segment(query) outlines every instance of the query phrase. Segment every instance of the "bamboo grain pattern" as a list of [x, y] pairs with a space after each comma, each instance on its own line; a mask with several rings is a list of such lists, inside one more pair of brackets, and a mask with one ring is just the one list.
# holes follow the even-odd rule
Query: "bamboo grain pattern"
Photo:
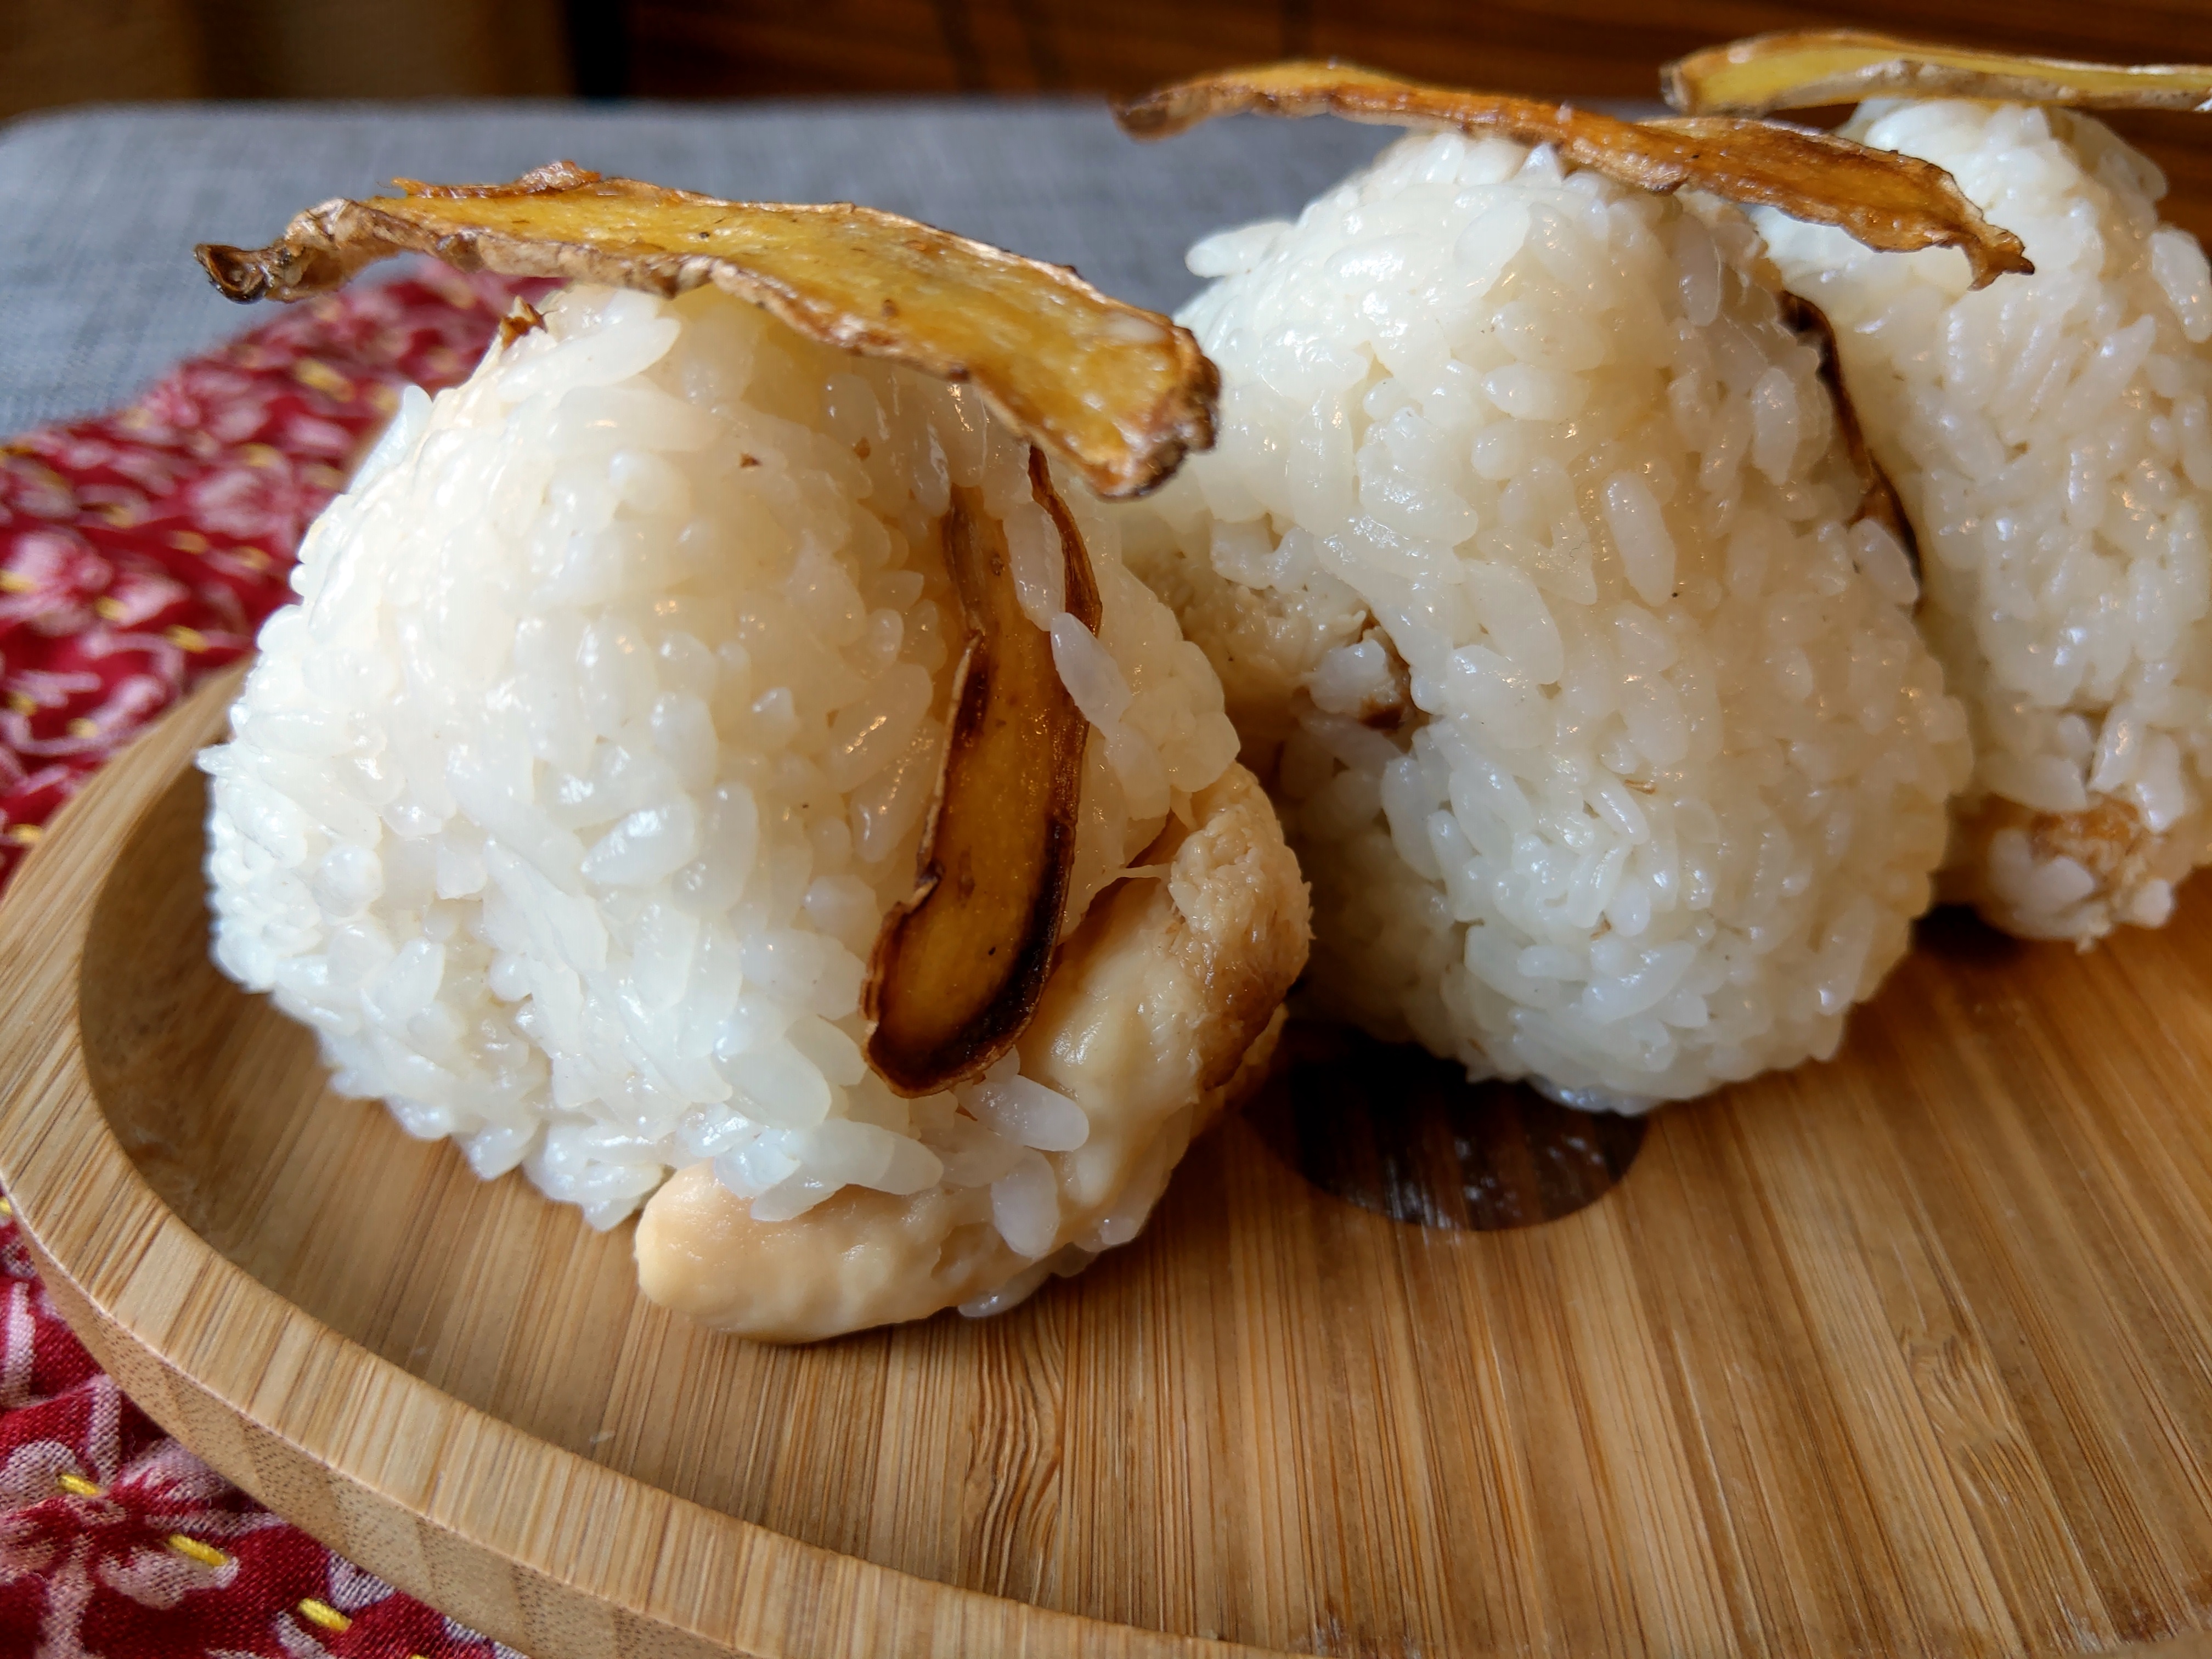
[[[140, 740], [68, 812], [0, 908], [0, 1171], [69, 1319], [136, 1400], [227, 1475], [362, 1565], [539, 1659], [653, 1655], [1216, 1655], [1250, 1649], [1352, 1655], [2212, 1654], [2212, 886], [2188, 889], [2173, 925], [2077, 957], [1939, 916], [1834, 1060], [1659, 1114], [1642, 1138], [1578, 1139], [1593, 1183], [1540, 1225], [1481, 1222], [1474, 1177], [1453, 1215], [1401, 1221], [1327, 1167], [1329, 1096], [1274, 1091], [1196, 1146], [1143, 1238], [999, 1321], [939, 1320], [794, 1352], [708, 1335], [640, 1301], [624, 1227], [599, 1237], [513, 1176], [481, 1185], [447, 1146], [411, 1141], [375, 1107], [327, 1097], [309, 1038], [208, 966], [198, 870], [203, 795], [188, 757], [219, 729], [225, 680]], [[1389, 1103], [1344, 1089], [1347, 1147]], [[1474, 1117], [1442, 1141], [1472, 1171]]]

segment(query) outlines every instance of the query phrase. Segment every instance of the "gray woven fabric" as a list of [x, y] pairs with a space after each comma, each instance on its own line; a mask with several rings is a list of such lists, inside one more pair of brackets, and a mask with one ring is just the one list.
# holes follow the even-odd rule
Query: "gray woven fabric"
[[394, 175], [451, 179], [503, 179], [555, 158], [728, 197], [803, 201], [855, 200], [908, 215], [1031, 255], [1073, 265], [1110, 294], [1166, 310], [1196, 289], [1181, 258], [1191, 240], [1223, 226], [1292, 213], [1312, 195], [1370, 156], [1390, 134], [1336, 122], [1225, 121], [1164, 144], [1138, 145], [1120, 134], [1097, 102], [901, 100], [723, 106], [598, 108], [558, 105], [162, 106], [80, 111], [25, 118], [0, 130], [0, 434], [122, 402], [179, 358], [252, 325], [257, 318], [215, 295], [190, 255], [198, 240], [255, 244], [274, 236], [294, 211], [333, 195], [369, 193]]

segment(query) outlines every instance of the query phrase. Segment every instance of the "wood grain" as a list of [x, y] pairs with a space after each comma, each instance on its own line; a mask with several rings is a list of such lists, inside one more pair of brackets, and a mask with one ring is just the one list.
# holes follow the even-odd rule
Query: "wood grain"
[[[410, 1140], [376, 1108], [329, 1097], [307, 1036], [208, 967], [198, 878], [200, 785], [185, 762], [219, 723], [220, 685], [135, 745], [70, 811], [0, 909], [0, 1170], [70, 1322], [152, 1414], [253, 1493], [398, 1585], [536, 1655], [1208, 1654], [1251, 1648], [1341, 1655], [1976, 1655], [2212, 1652], [2212, 890], [2191, 889], [2172, 926], [2077, 957], [1939, 916], [1834, 1060], [1657, 1115], [1611, 1191], [1545, 1223], [1492, 1231], [1406, 1222], [1322, 1189], [1353, 1182], [1389, 1073], [1343, 1046], [1308, 1048], [1301, 1098], [1230, 1121], [1195, 1148], [1146, 1237], [998, 1322], [938, 1321], [793, 1352], [705, 1334], [639, 1301], [623, 1230], [599, 1237], [513, 1178], [478, 1184], [448, 1148]], [[1370, 1079], [1341, 1114], [1358, 1158], [1325, 1158], [1330, 1066]], [[1462, 1139], [1482, 1112], [1421, 1084]], [[1522, 1149], [1553, 1143], [1518, 1115]]]

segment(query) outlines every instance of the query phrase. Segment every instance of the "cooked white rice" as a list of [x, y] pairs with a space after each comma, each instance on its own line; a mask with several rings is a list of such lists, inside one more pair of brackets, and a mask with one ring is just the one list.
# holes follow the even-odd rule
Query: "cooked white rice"
[[[887, 905], [911, 892], [920, 825], [936, 774], [959, 616], [934, 530], [953, 484], [977, 486], [1006, 527], [1026, 611], [1042, 627], [1063, 616], [1058, 535], [1031, 497], [1026, 451], [970, 392], [817, 346], [711, 288], [667, 303], [635, 293], [578, 288], [550, 303], [545, 326], [491, 354], [467, 385], [432, 399], [413, 392], [358, 480], [312, 529], [293, 580], [302, 601], [270, 618], [225, 744], [201, 757], [214, 782], [209, 858], [219, 964], [317, 1030], [342, 1092], [382, 1098], [413, 1134], [453, 1138], [486, 1179], [514, 1167], [603, 1229], [629, 1213], [676, 1165], [706, 1159], [763, 1221], [793, 1218], [848, 1182], [890, 1193], [988, 1187], [988, 1212], [1018, 1252], [1054, 1241], [1057, 1198], [1033, 1151], [1083, 1145], [1084, 1109], [1003, 1063], [979, 1083], [921, 1101], [901, 1100], [862, 1062], [862, 964]], [[1072, 919], [1235, 754], [1216, 679], [1164, 606], [1121, 567], [1113, 521], [1071, 486], [1104, 603], [1101, 635], [1066, 641], [1068, 679], [1093, 719]]]
[[[1153, 501], [1132, 508], [1127, 556], [1215, 660], [1254, 762], [1268, 775], [1316, 896], [1315, 1000], [1387, 1038], [1412, 1036], [1480, 1074], [1534, 1077], [1565, 1098], [1633, 1109], [1834, 1050], [1846, 1012], [1900, 956], [1943, 846], [1945, 800], [1967, 769], [1963, 718], [1905, 614], [1915, 588], [1905, 551], [1873, 522], [1851, 524], [1859, 498], [1812, 350], [1786, 329], [1745, 220], [1563, 169], [1551, 149], [1437, 135], [1407, 138], [1288, 223], [1255, 225], [1201, 242], [1189, 264], [1216, 281], [1183, 314], [1225, 379], [1221, 441]], [[1413, 709], [1395, 730], [1370, 723], [1407, 670]]]
[[1790, 285], [1827, 311], [1871, 441], [1920, 527], [1928, 589], [1921, 623], [1971, 714], [1977, 762], [1954, 852], [1956, 890], [2014, 932], [2090, 941], [2124, 922], [2157, 926], [2172, 913], [2172, 883], [2212, 855], [2206, 783], [2212, 757], [2212, 589], [2205, 519], [2212, 472], [2212, 279], [2195, 238], [2157, 221], [2164, 182], [2154, 166], [2092, 118], [2059, 111], [1948, 100], [1865, 106], [1844, 130], [1852, 137], [1942, 164], [1990, 218], [2021, 235], [2037, 271], [1970, 293], [1964, 259], [1954, 253], [1875, 254], [1833, 232], [1761, 213], [1759, 222]]

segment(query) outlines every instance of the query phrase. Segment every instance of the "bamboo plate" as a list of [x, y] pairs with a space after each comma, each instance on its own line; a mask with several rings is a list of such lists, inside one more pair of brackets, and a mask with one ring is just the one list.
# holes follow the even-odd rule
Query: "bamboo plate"
[[1218, 1643], [1353, 1655], [1933, 1654], [2212, 1651], [2188, 1636], [2212, 1620], [2212, 884], [2197, 883], [2172, 927], [2078, 957], [1938, 916], [1838, 1059], [1632, 1125], [1552, 1112], [1316, 1035], [1267, 1095], [1196, 1148], [1146, 1238], [998, 1322], [937, 1321], [793, 1352], [707, 1335], [640, 1302], [624, 1229], [600, 1237], [511, 1177], [481, 1186], [447, 1147], [410, 1141], [375, 1108], [326, 1097], [308, 1038], [207, 965], [198, 866], [203, 796], [188, 757], [219, 728], [227, 678], [143, 738], [72, 807], [0, 910], [0, 1167], [58, 1302], [96, 1354], [161, 1423], [261, 1499], [376, 1573], [533, 1655], [1218, 1655]]

